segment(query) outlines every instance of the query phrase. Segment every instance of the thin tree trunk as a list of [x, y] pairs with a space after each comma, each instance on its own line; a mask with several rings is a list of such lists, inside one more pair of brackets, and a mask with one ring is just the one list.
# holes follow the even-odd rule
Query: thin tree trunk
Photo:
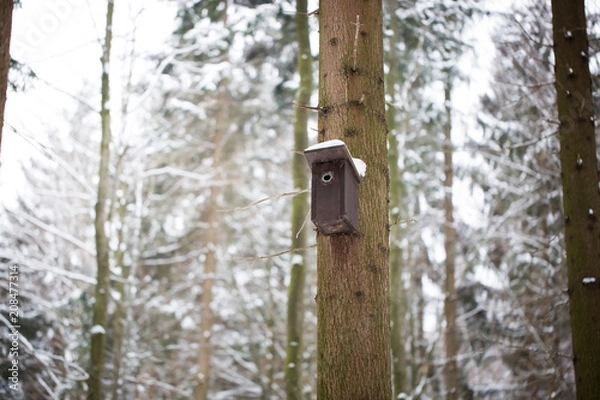
[[108, 216], [110, 181], [109, 167], [110, 163], [110, 150], [111, 134], [109, 101], [110, 97], [109, 82], [109, 76], [110, 54], [112, 38], [112, 25], [114, 5], [114, 0], [109, 0], [107, 4], [107, 10], [105, 34], [105, 39], [101, 61], [102, 66], [101, 87], [101, 127], [102, 133], [100, 151], [99, 177], [97, 195], [97, 201], [95, 209], [95, 232], [97, 268], [97, 281], [95, 289], [93, 313], [93, 326], [91, 336], [91, 362], [88, 381], [88, 399], [100, 400], [104, 398], [103, 394], [102, 379], [104, 368], [107, 320], [107, 309], [110, 284], [109, 253], [109, 246], [106, 228], [108, 221]]
[[359, 186], [359, 214], [360, 234], [326, 236], [318, 233], [317, 328], [318, 365], [317, 392], [318, 399], [390, 399], [392, 395], [391, 382], [389, 278], [389, 248], [387, 130], [385, 119], [381, 0], [362, 2], [350, 0], [322, 0], [319, 11], [320, 32], [319, 83], [319, 141], [341, 139], [345, 141], [353, 156], [363, 159], [367, 165], [366, 175]]
[[10, 64], [10, 45], [12, 25], [12, 15], [14, 4], [14, 0], [2, 0], [0, 3], [0, 149], [1, 151], [2, 137], [2, 133], [4, 122], [4, 114], [8, 85], [8, 75]]
[[[306, 231], [303, 227], [308, 211], [307, 194], [302, 194], [295, 197], [292, 204], [292, 216], [291, 247], [296, 250], [292, 252], [290, 284], [288, 290], [287, 331], [286, 359], [284, 369], [287, 400], [298, 400], [302, 399], [301, 364], [304, 311], [304, 292], [306, 268]], [[296, 96], [296, 102], [300, 105], [308, 105], [313, 90], [312, 65], [313, 60], [310, 48], [309, 35], [309, 29], [306, 0], [296, 0], [296, 32], [299, 49], [298, 54], [298, 68], [300, 76], [300, 83]], [[296, 150], [302, 150], [306, 148], [308, 143], [307, 124], [308, 118], [308, 109], [301, 107], [295, 107], [294, 134], [294, 145]], [[308, 185], [308, 171], [304, 157], [295, 153], [293, 160], [293, 174], [294, 190], [304, 190]]]
[[[127, 206], [124, 201], [119, 205], [118, 212], [118, 216], [121, 222], [121, 226], [117, 232], [119, 247], [114, 256], [116, 265], [121, 272], [121, 276], [113, 282], [114, 290], [118, 297], [114, 299], [115, 309], [113, 318], [112, 351], [113, 366], [112, 375], [112, 400], [118, 400], [121, 396], [121, 381], [120, 377], [123, 358], [122, 353], [123, 345], [125, 337], [125, 323], [126, 315], [127, 287], [131, 266], [125, 264], [125, 252], [121, 244], [125, 243], [124, 220]], [[125, 184], [123, 184], [121, 189], [126, 190]]]
[[[194, 394], [196, 400], [208, 400], [210, 377], [210, 362], [212, 351], [211, 344], [212, 330], [214, 322], [214, 315], [212, 307], [213, 295], [213, 289], [217, 267], [216, 249], [218, 244], [218, 199], [220, 191], [218, 185], [213, 185], [210, 190], [206, 214], [207, 229], [205, 234], [204, 243], [207, 249], [204, 265], [199, 303], [200, 312], [199, 347], [197, 360], [198, 368], [198, 383], [195, 389]], [[225, 93], [221, 90], [217, 103], [217, 114], [215, 124], [215, 134], [213, 140], [214, 151], [212, 158], [212, 169], [215, 173], [215, 181], [219, 180], [221, 176], [220, 172], [223, 141], [225, 126]]]
[[445, 349], [446, 361], [445, 372], [446, 398], [450, 400], [458, 399], [459, 390], [458, 381], [457, 355], [458, 353], [456, 319], [456, 299], [455, 274], [456, 242], [456, 233], [454, 224], [452, 192], [453, 180], [453, 151], [451, 139], [451, 111], [450, 107], [451, 93], [451, 83], [447, 82], [445, 88], [446, 122], [444, 126], [444, 171], [445, 175], [444, 186], [444, 212], [445, 216], [444, 231], [445, 239], [444, 243], [446, 256], [445, 267], [445, 295], [444, 310], [446, 322], [445, 337]]
[[[212, 293], [217, 265], [215, 250], [217, 243], [217, 236], [218, 210], [217, 203], [219, 192], [217, 185], [210, 188], [210, 196], [208, 202], [207, 218], [206, 221], [208, 225], [204, 241], [207, 249], [202, 278], [200, 301], [200, 321], [198, 363], [199, 372], [198, 377], [199, 381], [195, 391], [195, 398], [198, 400], [206, 400], [208, 395], [210, 376], [211, 340], [213, 323], [214, 317], [212, 307], [213, 294]], [[216, 153], [220, 152], [222, 135], [222, 122], [218, 125], [213, 143], [216, 149], [213, 158], [213, 169], [218, 169], [220, 163]]]
[[[204, 243], [207, 249], [204, 265], [199, 306], [200, 310], [199, 349], [197, 358], [198, 370], [198, 383], [194, 391], [194, 399], [199, 400], [207, 400], [209, 392], [211, 369], [212, 345], [211, 341], [214, 322], [214, 313], [212, 308], [214, 283], [217, 269], [216, 249], [218, 244], [218, 200], [220, 192], [218, 185], [213, 185], [210, 190], [206, 214], [206, 220], [208, 227], [205, 234]], [[214, 180], [219, 181], [222, 175], [220, 171], [224, 136], [226, 128], [226, 89], [222, 87], [218, 94], [215, 124], [215, 133], [213, 139], [212, 169], [215, 175]], [[227, 28], [228, 2], [224, 1], [224, 9], [222, 13], [222, 25]]]
[[[428, 256], [426, 247], [420, 237], [417, 242], [408, 249], [414, 249], [409, 252], [407, 259], [407, 265], [411, 265], [411, 278], [410, 299], [412, 300], [411, 313], [412, 340], [411, 345], [411, 385], [408, 390], [415, 395], [414, 399], [419, 399], [422, 392], [415, 392], [422, 380], [427, 379], [430, 367], [430, 361], [427, 357], [427, 341], [424, 330], [425, 310], [426, 303], [424, 298], [423, 281], [424, 271], [432, 268], [431, 263]], [[420, 205], [417, 199], [413, 213], [415, 215], [420, 215]], [[413, 255], [416, 249], [417, 254]]]
[[[401, 246], [402, 232], [399, 221], [402, 214], [402, 179], [399, 167], [399, 143], [396, 135], [400, 134], [396, 129], [396, 107], [388, 106], [386, 113], [386, 118], [389, 130], [388, 140], [389, 148], [390, 188], [390, 213], [391, 221], [395, 223], [390, 233], [390, 272], [391, 294], [391, 339], [393, 382], [394, 398], [398, 398], [400, 394], [408, 392], [408, 371], [406, 363], [406, 354], [405, 343], [407, 339], [405, 319], [406, 311], [406, 294], [404, 288], [402, 276], [403, 272], [403, 255]], [[390, 18], [390, 29], [392, 33], [389, 39], [389, 59], [388, 63], [389, 71], [386, 77], [386, 88], [387, 94], [392, 104], [396, 102], [396, 93], [395, 86], [398, 82], [398, 54], [397, 47], [399, 39], [398, 22], [396, 14], [397, 2], [393, 0], [387, 0]]]
[[598, 337], [600, 330], [600, 231], [600, 200], [597, 149], [588, 54], [589, 55], [584, 0], [575, 0], [568, 2], [552, 0], [553, 29], [558, 117], [560, 122], [559, 129], [561, 169], [562, 175], [568, 283], [568, 292], [570, 303], [574, 371], [578, 399], [596, 399], [600, 391], [600, 341]]

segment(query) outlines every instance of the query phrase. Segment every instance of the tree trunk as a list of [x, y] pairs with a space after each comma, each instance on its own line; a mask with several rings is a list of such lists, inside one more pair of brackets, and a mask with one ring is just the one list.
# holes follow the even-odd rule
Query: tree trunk
[[[113, 283], [113, 288], [118, 297], [113, 299], [115, 307], [114, 314], [112, 320], [113, 331], [112, 336], [112, 399], [115, 400], [122, 398], [121, 387], [122, 387], [121, 370], [123, 358], [123, 346], [126, 335], [126, 327], [125, 323], [126, 319], [127, 289], [131, 266], [126, 261], [123, 244], [127, 243], [125, 236], [125, 219], [127, 204], [125, 199], [120, 199], [120, 203], [118, 207], [118, 216], [121, 223], [117, 233], [119, 247], [114, 256], [116, 266], [120, 270], [121, 274]], [[121, 189], [125, 192], [127, 188], [125, 184], [121, 184]]]
[[353, 156], [360, 158], [367, 164], [367, 172], [359, 187], [359, 212], [360, 234], [328, 236], [318, 233], [317, 330], [318, 363], [317, 392], [318, 399], [390, 399], [392, 395], [391, 384], [389, 275], [388, 171], [387, 158], [387, 129], [385, 120], [381, 1], [361, 2], [350, 0], [322, 0], [319, 11], [320, 28], [319, 87], [319, 141], [338, 139], [344, 140]]
[[574, 371], [578, 399], [590, 399], [597, 398], [600, 388], [600, 341], [597, 336], [600, 331], [600, 264], [600, 225], [598, 221], [600, 214], [600, 193], [598, 189], [599, 180], [594, 121], [594, 115], [588, 55], [588, 44], [584, 0], [575, 0], [568, 2], [552, 0], [553, 29], [558, 117], [559, 121], [560, 154], [562, 175], [568, 279], [568, 292], [570, 303]]
[[[399, 222], [402, 215], [402, 179], [399, 164], [399, 143], [396, 135], [401, 134], [396, 129], [396, 108], [392, 105], [387, 107], [386, 115], [389, 131], [388, 140], [389, 148], [390, 188], [390, 220], [395, 223], [390, 233], [390, 251], [391, 315], [391, 339], [393, 382], [394, 398], [408, 391], [408, 377], [406, 361], [406, 352], [405, 343], [407, 338], [405, 318], [406, 312], [406, 294], [404, 288], [402, 276], [403, 272], [403, 255], [401, 246], [402, 236], [401, 226]], [[391, 36], [389, 38], [389, 59], [388, 63], [389, 71], [386, 77], [386, 92], [393, 105], [396, 101], [396, 93], [395, 86], [398, 81], [398, 55], [397, 46], [399, 41], [398, 20], [396, 14], [397, 2], [393, 0], [388, 0]]]
[[105, 35], [105, 39], [101, 61], [102, 66], [101, 87], [101, 106], [100, 110], [102, 135], [101, 139], [100, 154], [99, 177], [97, 193], [97, 201], [95, 211], [95, 232], [97, 268], [97, 281], [95, 289], [93, 313], [93, 326], [91, 336], [91, 362], [88, 381], [88, 399], [98, 400], [103, 399], [102, 379], [104, 368], [107, 316], [107, 307], [110, 285], [109, 246], [106, 228], [108, 217], [110, 178], [109, 166], [110, 162], [110, 147], [111, 135], [109, 101], [110, 97], [109, 80], [110, 53], [112, 38], [112, 25], [114, 5], [114, 0], [109, 0], [107, 4], [107, 11]]
[[[207, 207], [206, 220], [208, 227], [206, 231], [204, 243], [207, 249], [203, 272], [200, 299], [200, 320], [198, 361], [198, 383], [195, 390], [195, 400], [207, 400], [210, 380], [211, 339], [214, 316], [212, 308], [214, 280], [217, 268], [216, 249], [218, 242], [218, 204], [219, 188], [216, 184], [210, 188], [210, 194]], [[217, 106], [218, 108], [215, 124], [215, 135], [213, 141], [214, 147], [212, 169], [215, 173], [215, 181], [219, 180], [221, 175], [218, 171], [220, 169], [224, 123], [225, 93], [220, 92]]]
[[444, 231], [444, 244], [446, 256], [445, 265], [445, 291], [444, 312], [446, 321], [445, 338], [445, 351], [446, 359], [445, 372], [446, 398], [450, 400], [457, 400], [459, 395], [457, 359], [458, 350], [456, 326], [456, 299], [455, 274], [456, 242], [456, 233], [454, 224], [452, 192], [453, 180], [453, 151], [451, 139], [451, 112], [450, 105], [451, 83], [447, 82], [445, 87], [446, 121], [444, 128], [444, 170], [445, 176], [444, 185], [444, 212], [445, 216]]
[[[284, 366], [286, 394], [288, 400], [300, 400], [302, 396], [301, 371], [302, 337], [304, 313], [304, 294], [306, 262], [306, 231], [303, 227], [308, 211], [307, 193], [295, 196], [292, 205], [292, 228], [291, 235], [292, 259], [290, 283], [288, 290], [287, 331], [286, 361]], [[300, 83], [296, 96], [296, 102], [300, 105], [308, 105], [313, 89], [312, 66], [313, 61], [309, 41], [309, 29], [306, 0], [297, 0], [296, 5], [296, 13], [295, 18], [297, 39], [299, 48], [298, 55], [298, 68], [300, 76]], [[304, 150], [308, 144], [307, 126], [308, 110], [300, 106], [295, 108], [294, 135], [294, 146], [296, 150]], [[293, 174], [294, 190], [304, 190], [308, 185], [308, 171], [305, 158], [296, 153], [293, 157]]]
[[[198, 370], [198, 382], [194, 392], [194, 399], [199, 400], [207, 400], [209, 391], [211, 366], [212, 348], [211, 338], [214, 321], [214, 313], [212, 308], [214, 283], [217, 269], [216, 249], [218, 244], [218, 200], [220, 191], [217, 183], [211, 187], [206, 214], [206, 220], [208, 227], [205, 234], [204, 243], [207, 249], [203, 272], [199, 306], [200, 310], [199, 349], [197, 358]], [[213, 139], [212, 169], [215, 175], [213, 180], [218, 181], [223, 177], [220, 171], [223, 146], [223, 139], [226, 128], [226, 88], [221, 88], [217, 95], [215, 126], [215, 133]], [[224, 1], [224, 9], [221, 15], [223, 26], [227, 27], [228, 3]]]
[[2, 0], [0, 3], [0, 150], [1, 152], [2, 137], [2, 133], [4, 122], [4, 113], [7, 94], [8, 82], [8, 75], [10, 64], [10, 46], [12, 22], [12, 15], [14, 4], [14, 0]]

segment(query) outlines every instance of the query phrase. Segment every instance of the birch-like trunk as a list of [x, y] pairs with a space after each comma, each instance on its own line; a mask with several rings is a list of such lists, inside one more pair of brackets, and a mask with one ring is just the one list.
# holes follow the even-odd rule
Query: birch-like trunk
[[367, 165], [366, 175], [359, 185], [359, 234], [326, 236], [318, 233], [317, 326], [318, 367], [317, 394], [319, 400], [332, 399], [390, 399], [392, 395], [391, 382], [389, 272], [389, 247], [387, 129], [385, 118], [384, 94], [382, 8], [381, 0], [362, 2], [350, 0], [321, 0], [319, 12], [320, 36], [319, 78], [319, 141], [341, 139], [346, 143], [353, 156], [362, 159]]
[[560, 153], [565, 225], [565, 239], [567, 259], [568, 291], [570, 303], [574, 371], [578, 399], [597, 399], [600, 392], [600, 341], [600, 263], [600, 196], [595, 122], [589, 66], [589, 53], [584, 0], [563, 1], [552, 0], [553, 33], [558, 116], [559, 122]]
[[[293, 249], [291, 263], [290, 284], [288, 289], [287, 332], [286, 358], [284, 367], [286, 396], [288, 400], [302, 400], [302, 387], [301, 376], [304, 310], [304, 292], [306, 268], [306, 231], [303, 227], [308, 210], [307, 194], [300, 194], [295, 197], [292, 204], [292, 213], [291, 248]], [[300, 76], [300, 83], [296, 96], [296, 101], [299, 106], [295, 108], [294, 123], [294, 148], [300, 152], [308, 146], [307, 124], [308, 118], [308, 110], [300, 106], [309, 104], [313, 89], [312, 66], [313, 59], [310, 48], [309, 35], [309, 19], [306, 0], [297, 0], [295, 18], [298, 47], [298, 68]], [[293, 174], [294, 190], [299, 191], [305, 189], [308, 185], [308, 170], [305, 159], [299, 154], [293, 154]]]
[[108, 0], [107, 9], [105, 36], [101, 61], [102, 68], [101, 83], [101, 103], [100, 107], [101, 129], [100, 162], [98, 176], [97, 202], [95, 208], [95, 233], [97, 269], [97, 282], [95, 288], [90, 352], [91, 356], [88, 383], [88, 399], [100, 400], [104, 398], [102, 383], [105, 356], [107, 321], [107, 308], [110, 285], [109, 252], [109, 245], [106, 230], [108, 222], [110, 190], [110, 150], [111, 134], [109, 101], [110, 97], [109, 82], [110, 50], [111, 50], [114, 0]]

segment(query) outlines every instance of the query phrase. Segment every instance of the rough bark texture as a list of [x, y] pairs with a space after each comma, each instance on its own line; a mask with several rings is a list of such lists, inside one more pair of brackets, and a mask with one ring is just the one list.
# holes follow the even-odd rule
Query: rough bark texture
[[[391, 104], [387, 109], [386, 114], [389, 131], [388, 140], [389, 148], [390, 188], [390, 219], [395, 224], [390, 233], [390, 272], [391, 294], [391, 337], [393, 384], [394, 398], [408, 391], [408, 371], [406, 363], [406, 350], [405, 345], [407, 334], [405, 319], [406, 311], [406, 294], [404, 290], [402, 277], [403, 271], [403, 257], [401, 245], [402, 235], [401, 226], [399, 222], [404, 208], [401, 204], [402, 200], [402, 178], [399, 166], [399, 143], [396, 135], [401, 134], [396, 129], [396, 108]], [[398, 81], [398, 53], [397, 48], [399, 40], [398, 21], [396, 14], [397, 4], [396, 0], [387, 0], [390, 18], [389, 28], [392, 33], [389, 38], [389, 44], [388, 63], [389, 71], [386, 77], [386, 92], [393, 105], [396, 101], [396, 94], [395, 85]]]
[[[303, 227], [308, 211], [307, 193], [295, 196], [292, 205], [292, 215], [291, 246], [293, 250], [290, 283], [288, 290], [286, 362], [284, 367], [287, 400], [302, 400], [301, 366], [302, 362], [302, 339], [304, 312], [304, 294], [306, 262], [306, 231]], [[313, 88], [312, 67], [313, 60], [310, 48], [309, 35], [309, 29], [306, 0], [297, 0], [296, 5], [296, 13], [295, 18], [298, 47], [298, 68], [300, 76], [300, 82], [295, 101], [300, 105], [309, 105]], [[308, 144], [307, 126], [308, 110], [302, 107], [296, 107], [294, 122], [294, 145], [296, 150], [300, 151], [306, 148]], [[294, 190], [304, 190], [308, 185], [308, 169], [304, 157], [298, 153], [293, 155], [293, 174]]]
[[562, 175], [568, 279], [573, 347], [573, 359], [578, 399], [595, 399], [600, 392], [600, 313], [600, 224], [598, 220], [600, 213], [600, 200], [598, 167], [588, 54], [588, 44], [584, 0], [575, 0], [568, 2], [553, 0], [552, 5], [557, 102], [559, 120], [560, 154]]
[[445, 371], [446, 399], [455, 400], [459, 398], [457, 358], [458, 348], [457, 339], [456, 316], [455, 262], [456, 254], [456, 233], [454, 224], [452, 191], [453, 181], [453, 150], [451, 140], [451, 124], [450, 95], [451, 91], [449, 82], [445, 87], [446, 121], [444, 128], [444, 171], [445, 175], [444, 186], [445, 193], [444, 200], [444, 212], [445, 216], [444, 231], [444, 244], [446, 256], [445, 265], [445, 294], [444, 311], [446, 323], [445, 336], [445, 350], [446, 360]]
[[14, 1], [12, 0], [2, 0], [0, 3], [0, 150], [1, 152], [2, 137], [2, 133], [4, 122], [4, 113], [8, 84], [8, 74], [10, 62], [10, 46], [12, 22], [12, 16]]
[[109, 245], [106, 230], [108, 219], [110, 180], [109, 168], [110, 164], [110, 147], [111, 135], [109, 101], [110, 97], [109, 84], [109, 76], [110, 54], [112, 38], [112, 25], [114, 5], [114, 0], [109, 0], [107, 4], [105, 39], [101, 61], [102, 66], [101, 87], [101, 129], [102, 133], [100, 151], [99, 179], [97, 193], [97, 201], [95, 209], [95, 233], [97, 268], [97, 281], [95, 289], [93, 315], [93, 327], [103, 327], [91, 334], [91, 362], [88, 381], [88, 399], [100, 400], [104, 398], [102, 383], [104, 368], [107, 322], [107, 309], [110, 281], [109, 256]]
[[318, 253], [317, 323], [318, 369], [317, 390], [319, 399], [390, 399], [392, 395], [390, 342], [388, 190], [389, 181], [387, 159], [387, 130], [385, 118], [382, 31], [382, 1], [322, 0], [319, 9], [320, 33], [319, 84], [319, 141], [341, 139], [346, 143], [353, 156], [360, 158], [367, 164], [367, 172], [359, 186], [359, 199], [360, 233], [352, 235], [317, 235]]

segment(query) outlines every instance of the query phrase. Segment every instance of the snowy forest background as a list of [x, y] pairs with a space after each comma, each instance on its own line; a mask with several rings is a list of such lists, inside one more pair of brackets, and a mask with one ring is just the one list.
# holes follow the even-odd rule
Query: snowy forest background
[[[292, 165], [294, 156], [293, 105], [298, 85], [295, 4], [286, 0], [212, 0], [115, 1], [114, 46], [110, 65], [112, 126], [109, 222], [111, 281], [105, 381], [114, 399], [180, 399], [192, 397], [198, 372], [199, 337], [204, 335], [199, 307], [204, 282], [212, 281], [210, 399], [285, 399], [284, 370], [291, 239]], [[454, 204], [460, 383], [465, 393], [476, 399], [531, 398], [574, 398], [566, 275], [549, 1], [531, 0], [499, 5], [496, 1], [385, 0], [386, 73], [396, 73], [388, 98], [390, 135], [398, 157], [394, 185], [401, 201], [390, 204], [392, 262], [402, 266], [401, 280], [393, 292], [401, 303], [405, 383], [400, 398], [439, 398], [443, 391], [444, 337], [444, 126], [451, 125], [454, 166]], [[75, 1], [43, 2], [25, 1], [15, 12], [12, 55], [19, 63], [11, 71], [0, 173], [0, 260], [3, 272], [16, 263], [19, 267], [22, 336], [22, 398], [79, 399], [85, 395], [96, 270], [94, 216], [100, 154], [100, 77], [106, 2]], [[315, 398], [316, 343], [314, 231], [307, 214], [307, 277], [304, 292], [305, 318], [300, 371], [305, 399]], [[599, 93], [598, 15], [593, 2], [587, 4], [591, 67], [596, 101]], [[0, 356], [4, 375], [8, 364], [8, 326], [2, 320]], [[317, 15], [309, 16], [316, 83], [318, 51]], [[215, 130], [222, 131], [222, 157], [215, 163]], [[205, 237], [215, 206], [217, 218], [215, 239]], [[316, 142], [316, 115], [309, 122], [309, 143]], [[204, 271], [208, 254], [216, 259], [215, 274]], [[5, 376], [0, 383], [1, 398], [10, 396]], [[5, 299], [8, 274], [0, 275]], [[316, 87], [310, 105], [317, 104]]]

